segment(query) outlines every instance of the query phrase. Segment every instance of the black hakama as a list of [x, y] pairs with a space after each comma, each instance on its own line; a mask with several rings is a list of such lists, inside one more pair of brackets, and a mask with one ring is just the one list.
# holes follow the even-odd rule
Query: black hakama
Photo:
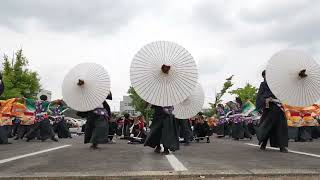
[[266, 107], [266, 99], [271, 98], [276, 99], [276, 98], [271, 91], [268, 86], [266, 80], [260, 84], [256, 102], [256, 107], [258, 111], [263, 111], [260, 121], [259, 127], [257, 129], [257, 137], [260, 143], [266, 144], [269, 138], [271, 147], [276, 147], [283, 148], [288, 147], [288, 127], [287, 122], [284, 111], [282, 110], [276, 102], [269, 102], [269, 108]]
[[306, 141], [312, 141], [313, 137], [312, 139], [312, 128], [314, 127], [308, 126], [302, 126], [304, 127], [299, 127], [299, 141], [305, 142]]
[[105, 117], [97, 114], [92, 111], [89, 111], [87, 114], [87, 120], [85, 126], [85, 132], [84, 143], [100, 144], [104, 144], [106, 141], [105, 136], [106, 138], [107, 130], [107, 123]]
[[261, 143], [266, 143], [270, 138], [270, 146], [273, 147], [277, 147], [281, 148], [288, 147], [288, 130], [287, 121], [284, 113], [283, 110], [274, 103], [270, 103], [269, 108], [264, 109], [261, 119], [258, 132], [257, 135], [259, 141], [259, 145]]
[[25, 136], [30, 130], [32, 125], [25, 125], [19, 124], [18, 128], [17, 129], [17, 135], [15, 139], [17, 140], [18, 139], [23, 139], [24, 136], [25, 138]]
[[192, 137], [192, 132], [190, 123], [188, 119], [176, 119], [179, 129], [179, 133], [180, 137], [184, 138], [184, 141], [187, 145], [188, 144]]
[[164, 148], [166, 148], [172, 151], [180, 150], [179, 149], [179, 140], [177, 127], [177, 123], [173, 115], [172, 114], [168, 114], [164, 111], [162, 107], [157, 106], [153, 106], [154, 110], [154, 113], [152, 123], [150, 127], [150, 132], [148, 135], [144, 144], [144, 146], [148, 146], [154, 148], [160, 146], [160, 144], [163, 144]]
[[50, 125], [50, 120], [47, 118], [45, 118], [45, 119], [32, 125], [29, 131], [25, 136], [28, 140], [34, 139], [34, 138], [38, 137], [38, 133], [40, 132], [40, 139], [43, 141], [49, 139], [49, 138], [53, 140], [55, 139], [55, 134], [53, 130], [51, 123]]
[[205, 123], [196, 123], [194, 128], [196, 139], [198, 142], [200, 139], [204, 139], [206, 137], [208, 143], [210, 142], [209, 137], [210, 135], [211, 137], [211, 133], [209, 125], [208, 126], [207, 122], [203, 122]]
[[288, 127], [288, 138], [289, 140], [292, 139], [296, 141], [299, 141], [299, 127]]
[[55, 131], [57, 134], [59, 138], [70, 138], [72, 137], [68, 127], [64, 119], [61, 120], [55, 124]]
[[0, 126], [0, 144], [8, 144], [8, 130], [6, 126]]

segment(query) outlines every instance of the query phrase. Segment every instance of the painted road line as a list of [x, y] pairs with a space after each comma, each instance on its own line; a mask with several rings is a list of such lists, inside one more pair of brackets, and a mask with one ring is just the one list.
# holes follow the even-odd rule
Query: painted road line
[[[288, 148], [288, 152], [297, 154], [310, 156], [320, 158], [320, 155], [316, 154], [309, 153], [297, 151], [289, 150]], [[252, 146], [260, 147], [260, 146], [256, 144], [246, 143], [245, 144]], [[279, 150], [279, 148], [267, 147], [268, 149]]]
[[170, 164], [175, 171], [185, 171], [189, 170], [173, 155], [166, 155], [166, 157], [168, 160]]
[[31, 153], [17, 156], [5, 159], [0, 160], [0, 164], [6, 163], [12, 161], [24, 158], [31, 156], [33, 156], [39, 154], [44, 153], [56, 150], [63, 148], [69, 147], [72, 145], [62, 145], [64, 146], [60, 146], [53, 148], [43, 150]]

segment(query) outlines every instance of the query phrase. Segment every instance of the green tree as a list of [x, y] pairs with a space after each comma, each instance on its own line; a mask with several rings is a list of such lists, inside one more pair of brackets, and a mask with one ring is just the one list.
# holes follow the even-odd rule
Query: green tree
[[225, 82], [221, 91], [215, 95], [215, 99], [214, 103], [209, 103], [211, 107], [211, 115], [216, 114], [216, 109], [217, 105], [221, 103], [222, 102], [222, 98], [225, 93], [226, 93], [228, 89], [230, 89], [233, 85], [232, 81], [233, 75], [226, 79], [226, 82]]
[[153, 113], [153, 111], [149, 105], [149, 103], [148, 103], [141, 98], [134, 89], [133, 87], [130, 87], [128, 91], [128, 93], [132, 101], [130, 105], [136, 109], [134, 110], [141, 112], [141, 113], [145, 118], [146, 121], [150, 121], [149, 120]]
[[256, 101], [256, 98], [258, 90], [259, 89], [255, 87], [248, 83], [242, 88], [239, 88], [235, 90], [230, 91], [229, 93], [233, 95], [235, 95], [240, 98], [243, 102], [249, 101], [253, 103], [257, 102]]
[[38, 76], [37, 72], [32, 71], [27, 68], [28, 64], [28, 60], [27, 59], [23, 54], [22, 48], [15, 53], [15, 57], [14, 57], [10, 60], [7, 55], [4, 55], [3, 60], [3, 80], [5, 87], [5, 88], [4, 92], [0, 99], [5, 99], [17, 97], [35, 98], [40, 89], [40, 80]]
[[207, 110], [203, 110], [203, 115], [209, 117], [213, 116], [213, 113], [211, 109]]

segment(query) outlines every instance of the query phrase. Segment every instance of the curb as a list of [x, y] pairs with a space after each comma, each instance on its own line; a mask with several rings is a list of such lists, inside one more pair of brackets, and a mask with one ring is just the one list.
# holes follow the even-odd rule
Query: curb
[[242, 179], [240, 180], [269, 179], [299, 179], [304, 180], [315, 179], [320, 180], [320, 169], [280, 169], [282, 170], [274, 169], [253, 169], [251, 170], [227, 170], [193, 171], [182, 171], [178, 172], [172, 171], [145, 171], [123, 172], [116, 173], [94, 172], [87, 172], [83, 173], [77, 172], [53, 172], [41, 173], [33, 173], [1, 174], [0, 176], [0, 180], [52, 180], [56, 179], [65, 180], [87, 179], [94, 180], [106, 180], [113, 179], [111, 180], [124, 179], [180, 179], [226, 179], [235, 180]]

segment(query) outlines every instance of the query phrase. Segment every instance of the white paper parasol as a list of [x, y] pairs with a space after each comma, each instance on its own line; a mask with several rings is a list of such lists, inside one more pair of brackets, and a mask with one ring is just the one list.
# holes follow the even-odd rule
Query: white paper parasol
[[141, 49], [138, 52], [133, 59], [131, 66], [130, 73], [131, 84], [140, 97], [151, 104], [161, 106], [172, 106], [180, 103], [190, 95], [197, 84], [198, 74], [196, 63], [190, 53], [185, 49], [176, 43], [164, 41], [157, 41], [146, 45]]
[[203, 106], [204, 102], [204, 92], [200, 84], [198, 84], [190, 96], [185, 100], [181, 103], [175, 106], [174, 105], [174, 109], [173, 113], [177, 119], [188, 119], [193, 117], [198, 114], [201, 110]]
[[303, 52], [294, 50], [284, 50], [275, 54], [269, 61], [266, 70], [266, 79], [270, 89], [277, 98], [283, 103], [288, 104], [294, 106], [308, 106], [314, 103], [320, 99], [320, 67], [318, 63], [309, 55]]
[[63, 99], [69, 107], [78, 111], [89, 111], [94, 109], [102, 105], [103, 101], [105, 101], [109, 93], [110, 89], [110, 79], [108, 74], [106, 70], [100, 65], [93, 63], [83, 63], [78, 65], [71, 69], [64, 79], [62, 86], [62, 91]]

